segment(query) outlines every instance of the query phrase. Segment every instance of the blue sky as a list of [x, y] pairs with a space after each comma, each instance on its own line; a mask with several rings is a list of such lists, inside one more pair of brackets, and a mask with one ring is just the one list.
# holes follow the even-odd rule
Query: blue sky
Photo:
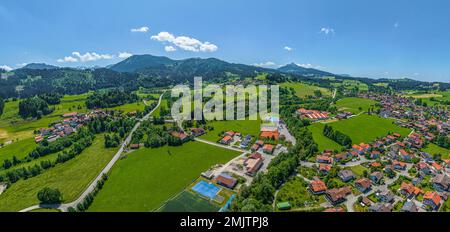
[[40, 62], [63, 66], [102, 66], [117, 62], [131, 54], [145, 54], [162, 55], [177, 59], [192, 57], [215, 57], [231, 62], [262, 65], [272, 67], [294, 62], [307, 67], [314, 67], [340, 74], [378, 78], [385, 77], [394, 78], [407, 77], [415, 79], [433, 81], [450, 81], [450, 2], [445, 0], [424, 1], [388, 0], [367, 1], [355, 0], [313, 0], [279, 1], [245, 0], [148, 1], [128, 0], [91, 1], [83, 0], [72, 1], [42, 0], [37, 1], [16, 0], [12, 1], [0, 1], [0, 27], [2, 32], [0, 36], [0, 66], [19, 67], [25, 63]]

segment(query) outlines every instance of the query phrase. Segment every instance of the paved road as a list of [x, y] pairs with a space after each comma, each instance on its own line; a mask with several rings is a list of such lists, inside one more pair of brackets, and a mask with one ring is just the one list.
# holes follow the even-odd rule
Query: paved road
[[76, 208], [76, 206], [84, 200], [86, 196], [87, 196], [96, 188], [97, 182], [101, 179], [104, 174], [107, 174], [121, 156], [125, 149], [131, 141], [133, 133], [138, 129], [143, 121], [148, 120], [150, 116], [159, 106], [163, 97], [164, 93], [160, 97], [157, 106], [150, 112], [138, 121], [122, 144], [122, 145], [118, 151], [112, 159], [107, 165], [82, 194], [79, 198], [72, 202], [66, 204], [54, 205], [37, 205], [29, 207], [20, 211], [21, 212], [27, 212], [35, 209], [42, 208], [57, 208], [63, 212], [67, 212], [70, 207]]

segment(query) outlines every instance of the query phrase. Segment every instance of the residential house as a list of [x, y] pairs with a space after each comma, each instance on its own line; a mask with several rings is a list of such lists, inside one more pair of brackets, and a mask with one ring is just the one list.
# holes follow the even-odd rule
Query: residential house
[[356, 177], [352, 171], [350, 170], [341, 170], [338, 174], [338, 176], [342, 181], [347, 182], [348, 182], [356, 178]]
[[225, 136], [218, 142], [225, 145], [230, 145], [233, 140], [233, 139], [232, 137], [227, 135], [228, 136]]
[[335, 205], [341, 203], [346, 200], [346, 196], [350, 194], [351, 192], [351, 186], [344, 186], [346, 187], [331, 189], [326, 191], [326, 198], [331, 204]]
[[422, 204], [429, 206], [432, 210], [438, 210], [441, 204], [441, 199], [440, 195], [436, 192], [429, 191], [427, 192], [426, 192], [423, 198]]
[[418, 208], [414, 202], [412, 201], [407, 201], [402, 207], [400, 211], [403, 212], [418, 212]]
[[369, 175], [370, 180], [375, 184], [379, 184], [383, 178], [383, 174], [381, 172], [377, 171], [372, 173]]
[[363, 193], [370, 191], [372, 184], [371, 180], [370, 180], [367, 178], [363, 178], [355, 181], [355, 187], [360, 191]]
[[192, 135], [196, 137], [200, 136], [204, 134], [205, 134], [205, 130], [202, 128], [191, 128], [190, 130]]
[[333, 160], [332, 158], [328, 156], [319, 155], [316, 157], [316, 161], [319, 163], [332, 164]]
[[432, 162], [431, 167], [432, 165], [432, 170], [436, 173], [441, 173], [442, 169], [442, 166], [436, 162]]
[[274, 146], [270, 144], [266, 144], [265, 146], [264, 144], [263, 151], [264, 152], [268, 154], [273, 154], [274, 148]]
[[392, 163], [395, 170], [406, 170], [407, 165], [406, 164], [406, 163], [400, 161], [394, 160], [393, 163]]
[[132, 144], [130, 145], [130, 149], [131, 149], [135, 150], [140, 148], [140, 144]]
[[394, 194], [391, 191], [387, 190], [382, 190], [384, 191], [379, 191], [376, 193], [376, 197], [379, 201], [389, 203], [393, 202], [394, 198]]
[[330, 171], [332, 169], [332, 165], [324, 164], [319, 164], [319, 172], [324, 175], [327, 175]]
[[431, 170], [428, 164], [427, 164], [423, 162], [418, 162], [420, 163], [417, 163], [416, 167], [418, 171], [423, 173], [426, 174], [431, 174]]
[[450, 177], [445, 174], [437, 174], [431, 181], [432, 185], [433, 183], [433, 188], [437, 191], [441, 192], [450, 190]]
[[385, 204], [377, 203], [373, 205], [367, 210], [370, 212], [391, 212], [393, 208], [394, 207], [390, 204]]
[[401, 194], [407, 198], [409, 199], [413, 199], [415, 197], [420, 194], [421, 194], [425, 193], [419, 188], [410, 183], [402, 182], [401, 186], [399, 190], [400, 194]]
[[309, 185], [309, 191], [313, 194], [317, 195], [325, 193], [325, 192], [327, 189], [326, 184], [322, 181], [320, 179], [316, 179], [316, 180], [311, 181]]
[[370, 153], [370, 159], [376, 159], [380, 158], [380, 154], [382, 153], [378, 152], [380, 151], [374, 150]]

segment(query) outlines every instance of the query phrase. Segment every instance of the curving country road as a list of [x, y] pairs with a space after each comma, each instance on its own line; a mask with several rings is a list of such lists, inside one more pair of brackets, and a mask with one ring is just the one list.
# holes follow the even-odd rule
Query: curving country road
[[98, 181], [102, 178], [103, 175], [108, 173], [117, 161], [121, 156], [125, 149], [131, 141], [133, 133], [138, 129], [143, 121], [148, 120], [150, 116], [159, 106], [162, 100], [162, 98], [165, 92], [160, 95], [157, 106], [150, 112], [138, 121], [122, 144], [118, 151], [107, 165], [98, 175], [91, 183], [88, 187], [75, 201], [68, 203], [64, 204], [52, 205], [36, 205], [23, 209], [18, 212], [28, 212], [36, 209], [43, 208], [56, 208], [66, 213], [70, 207], [76, 208], [76, 206], [84, 200], [86, 196], [93, 192], [96, 186]]

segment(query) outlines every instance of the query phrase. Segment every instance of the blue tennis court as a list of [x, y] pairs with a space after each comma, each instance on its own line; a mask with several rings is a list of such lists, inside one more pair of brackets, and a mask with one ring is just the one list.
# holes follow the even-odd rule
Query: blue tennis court
[[219, 191], [221, 189], [212, 183], [209, 183], [205, 181], [201, 180], [201, 181], [196, 184], [196, 185], [192, 187], [192, 190], [202, 195], [211, 199], [214, 199]]

